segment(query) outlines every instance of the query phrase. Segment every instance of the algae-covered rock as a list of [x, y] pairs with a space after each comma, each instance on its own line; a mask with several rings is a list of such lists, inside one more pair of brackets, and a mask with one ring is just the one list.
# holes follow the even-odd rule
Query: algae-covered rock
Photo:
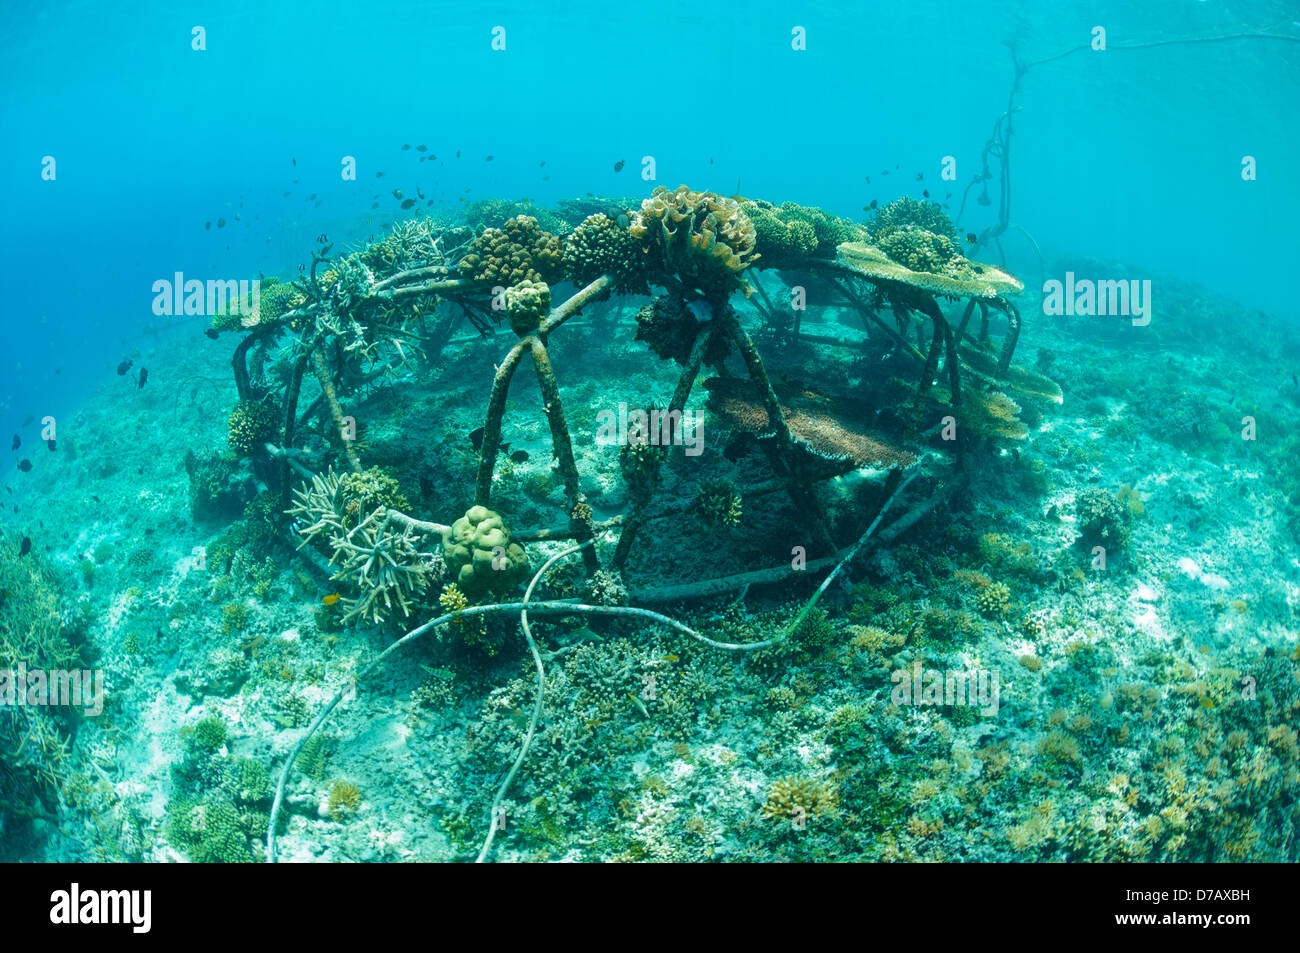
[[480, 599], [486, 595], [506, 593], [520, 585], [528, 577], [529, 567], [528, 558], [522, 547], [511, 541], [511, 534], [499, 515], [483, 506], [473, 506], [443, 534], [443, 555], [448, 568], [455, 582], [465, 594], [474, 599]]

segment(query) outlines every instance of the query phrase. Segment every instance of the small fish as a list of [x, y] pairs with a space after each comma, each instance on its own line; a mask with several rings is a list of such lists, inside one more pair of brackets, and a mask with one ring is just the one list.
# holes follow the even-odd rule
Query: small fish
[[976, 234], [972, 232], [968, 232], [965, 237], [967, 242], [971, 244], [977, 244], [978, 240]]
[[417, 195], [420, 200], [426, 198], [419, 186], [417, 184]]
[[401, 202], [400, 208], [404, 209], [408, 209], [414, 206], [416, 200], [408, 198]]
[[137, 383], [137, 388], [140, 389], [144, 387], [148, 377], [148, 370], [142, 367]]
[[873, 199], [869, 205], [867, 209], [875, 210], [878, 206], [878, 200]]
[[631, 692], [627, 692], [627, 697], [633, 702], [636, 707], [644, 717], [649, 718], [650, 716], [646, 707], [640, 699]]
[[16, 434], [13, 436], [13, 440], [11, 450], [16, 450], [20, 448], [21, 444], [21, 439], [19, 435]]
[[489, 155], [485, 157], [485, 161], [489, 162], [494, 160], [494, 156], [493, 155]]
[[292, 194], [291, 191], [285, 191], [282, 193], [282, 197], [288, 197]]
[[50, 451], [56, 451], [56, 438], [51, 438], [46, 441], [47, 446]]
[[469, 434], [469, 438], [476, 452], [481, 450], [484, 437], [485, 427], [480, 427]]
[[25, 427], [30, 425], [35, 421], [34, 415], [28, 415], [21, 426]]
[[516, 463], [521, 463], [526, 462], [529, 458], [528, 452], [523, 450], [515, 450], [509, 454], [511, 460]]
[[949, 200], [952, 198], [952, 194], [950, 191], [945, 197], [945, 201]]
[[378, 171], [374, 174], [376, 178], [380, 178], [385, 174], [381, 171]]
[[1201, 434], [1199, 426], [1199, 423], [1193, 423], [1193, 432], [1195, 436], [1199, 438]]
[[323, 597], [322, 602], [325, 606], [331, 606], [335, 604], [340, 600], [340, 593], [333, 593]]
[[210, 230], [211, 228], [211, 221], [206, 221], [205, 224], [205, 230]]
[[409, 143], [408, 144], [404, 144], [400, 147], [402, 151], [406, 151], [410, 150], [411, 146]]
[[924, 176], [922, 172], [918, 172], [916, 177], [916, 181], [923, 181]]
[[714, 164], [714, 160], [711, 156], [708, 164], [712, 165]]
[[882, 170], [881, 175], [888, 175], [891, 173], [887, 170]]
[[461, 156], [461, 150], [457, 150], [456, 154], [456, 158], [459, 159]]
[[871, 181], [869, 176], [864, 176], [865, 180], [868, 185]]
[[614, 165], [614, 170], [617, 174], [617, 172], [621, 172], [625, 164], [625, 160], [618, 160]]
[[296, 166], [296, 157], [291, 157], [292, 164], [295, 168]]
[[219, 229], [225, 227], [226, 222], [224, 218], [219, 218], [217, 221], [217, 226]]
[[416, 146], [417, 151], [422, 152], [426, 152], [428, 147], [424, 143]]
[[30, 553], [32, 548], [32, 543], [30, 537], [24, 536], [21, 541], [19, 555], [20, 558]]
[[433, 205], [433, 201], [434, 200], [430, 199], [426, 202], [426, 206], [431, 206]]
[[117, 367], [117, 372], [118, 376], [124, 376], [130, 369], [133, 365], [133, 360], [129, 359], [120, 363]]
[[28, 459], [24, 458], [18, 463], [18, 468], [22, 473], [30, 472], [32, 468], [32, 462]]
[[539, 167], [544, 167], [546, 164], [546, 162], [547, 161], [543, 160], [539, 162]]
[[393, 189], [392, 192], [393, 197], [400, 200], [403, 196], [403, 195], [400, 189]]
[[308, 196], [306, 200], [310, 201], [316, 199], [317, 197], [317, 193], [313, 193]]
[[928, 190], [923, 190], [923, 197], [928, 199], [930, 197], [929, 194]]
[[379, 208], [379, 204], [378, 202], [374, 202], [371, 207], [372, 210], [375, 210]]
[[669, 662], [675, 662], [680, 660], [679, 656], [675, 654], [671, 654], [667, 656], [662, 660]]

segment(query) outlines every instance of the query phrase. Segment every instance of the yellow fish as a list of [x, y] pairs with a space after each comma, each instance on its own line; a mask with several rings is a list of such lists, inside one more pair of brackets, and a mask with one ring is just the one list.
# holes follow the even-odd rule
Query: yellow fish
[[341, 594], [335, 593], [323, 597], [322, 601], [324, 605], [331, 606], [338, 602]]

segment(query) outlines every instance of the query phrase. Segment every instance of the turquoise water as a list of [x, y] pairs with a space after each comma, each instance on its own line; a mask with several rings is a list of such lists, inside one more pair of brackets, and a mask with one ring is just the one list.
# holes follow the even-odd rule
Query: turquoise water
[[[1295, 860], [1300, 499], [1295, 435], [1300, 316], [1293, 295], [1300, 14], [1291, 4], [1186, 2], [1142, 4], [947, 3], [682, 7], [389, 4], [166, 5], [9, 4], [0, 52], [3, 308], [0, 438], [12, 444], [0, 494], [0, 673], [78, 672], [80, 703], [0, 694], [0, 857], [31, 860], [238, 861], [280, 861]], [[534, 581], [529, 626], [515, 607], [451, 620], [382, 656], [401, 637], [449, 610], [518, 603]], [[684, 422], [652, 435], [683, 448], [634, 447], [638, 413], [672, 408]], [[214, 283], [255, 281], [257, 314], [219, 314]]]

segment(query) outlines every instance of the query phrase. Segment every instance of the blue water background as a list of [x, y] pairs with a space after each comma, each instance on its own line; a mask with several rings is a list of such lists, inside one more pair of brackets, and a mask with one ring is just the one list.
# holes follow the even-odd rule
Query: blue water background
[[[1300, 37], [1300, 6], [1274, 2], [890, 2], [853, 4], [421, 3], [57, 3], [5, 2], [0, 45], [0, 429], [5, 438], [27, 414], [68, 413], [127, 356], [147, 364], [158, 337], [183, 333], [204, 347], [206, 318], [154, 318], [151, 284], [176, 272], [203, 279], [294, 273], [322, 232], [341, 246], [401, 217], [392, 188], [413, 196], [417, 185], [444, 210], [487, 197], [528, 197], [540, 203], [588, 193], [642, 197], [657, 183], [812, 204], [861, 219], [868, 201], [953, 192], [953, 212], [1007, 99], [1012, 75], [1008, 40], [1031, 62], [1088, 43], [1093, 25], [1105, 26], [1112, 50], [1076, 53], [1025, 74], [1013, 145], [1013, 216], [1049, 253], [1098, 256], [1203, 282], [1246, 305], [1300, 318], [1292, 290], [1300, 196], [1299, 43], [1255, 40], [1120, 51], [1120, 43], [1260, 29]], [[1005, 244], [1011, 266], [1037, 281], [1036, 259], [1014, 235]], [[993, 223], [994, 207], [969, 206], [961, 225], [977, 231]], [[341, 156], [358, 157], [358, 181], [340, 181]], [[958, 158], [957, 183], [938, 180], [944, 155]], [[1243, 155], [1258, 157], [1259, 181], [1241, 181]], [[656, 157], [658, 183], [638, 177], [643, 155]], [[401, 143], [426, 144], [439, 160], [423, 163]], [[206, 27], [207, 51], [191, 51], [191, 27]], [[791, 51], [791, 29], [806, 27], [808, 50]], [[492, 27], [506, 27], [506, 52], [491, 50]], [[46, 154], [57, 159], [57, 181], [39, 176]], [[186, 373], [184, 367], [150, 366], [153, 378]]]

